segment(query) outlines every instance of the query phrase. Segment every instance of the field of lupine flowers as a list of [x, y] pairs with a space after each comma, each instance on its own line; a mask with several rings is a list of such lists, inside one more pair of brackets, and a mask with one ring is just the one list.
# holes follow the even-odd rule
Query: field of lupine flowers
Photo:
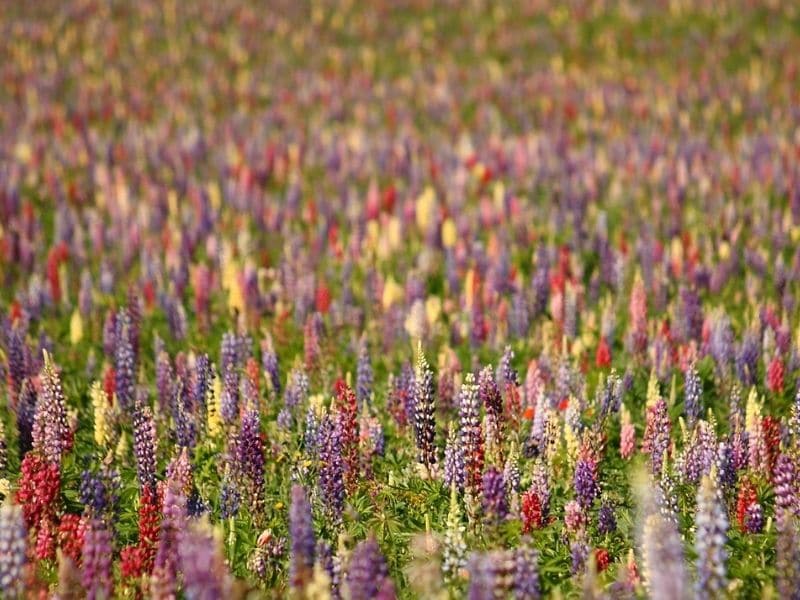
[[421, 598], [800, 598], [800, 7], [794, 2], [742, 0], [604, 0], [311, 2], [46, 0], [4, 4], [0, 29], [0, 598], [233, 598], [362, 599]]

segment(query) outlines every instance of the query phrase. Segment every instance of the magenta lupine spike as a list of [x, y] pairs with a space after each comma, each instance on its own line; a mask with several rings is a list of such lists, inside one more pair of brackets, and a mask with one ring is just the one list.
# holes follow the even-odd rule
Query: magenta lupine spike
[[62, 457], [69, 445], [70, 432], [67, 420], [66, 406], [60, 378], [49, 354], [45, 352], [44, 357], [44, 366], [41, 373], [41, 390], [38, 396], [32, 433], [34, 449], [39, 450], [52, 464], [60, 464]]
[[291, 548], [290, 567], [290, 582], [292, 587], [302, 590], [311, 579], [315, 558], [315, 550], [316, 546], [312, 522], [311, 506], [308, 500], [306, 492], [302, 486], [294, 484], [291, 491], [291, 502], [289, 516], [289, 527]]
[[377, 599], [388, 600], [396, 596], [393, 583], [389, 575], [385, 559], [375, 539], [371, 537], [359, 543], [353, 551], [347, 568], [346, 581], [350, 600], [370, 600]]
[[84, 537], [82, 556], [82, 581], [86, 596], [90, 600], [102, 600], [112, 597], [113, 587], [112, 561], [113, 557], [112, 534], [105, 522], [100, 519], [93, 519], [90, 523]]
[[644, 282], [638, 273], [631, 290], [629, 306], [629, 340], [631, 351], [636, 354], [643, 353], [647, 346], [647, 299]]

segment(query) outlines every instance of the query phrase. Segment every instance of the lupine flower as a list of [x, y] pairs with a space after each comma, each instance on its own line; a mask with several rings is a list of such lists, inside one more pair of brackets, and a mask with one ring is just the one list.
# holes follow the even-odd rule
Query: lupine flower
[[605, 535], [614, 532], [616, 529], [616, 519], [613, 507], [608, 503], [603, 503], [600, 508], [598, 514], [598, 520], [597, 527], [599, 532]]
[[764, 526], [764, 518], [763, 509], [760, 503], [754, 502], [747, 507], [744, 518], [743, 527], [743, 531], [753, 534], [761, 533]]
[[164, 493], [163, 508], [163, 516], [158, 536], [158, 541], [152, 575], [150, 592], [154, 598], [165, 598], [174, 597], [178, 588], [179, 557], [178, 552], [186, 525], [186, 500], [178, 486], [172, 482], [168, 482]]
[[24, 572], [27, 560], [27, 533], [22, 511], [19, 506], [6, 502], [0, 509], [0, 590], [4, 597], [12, 598], [22, 594], [24, 587]]
[[22, 507], [26, 525], [30, 529], [37, 528], [43, 523], [52, 519], [58, 507], [56, 503], [59, 496], [61, 486], [60, 481], [61, 475], [58, 465], [44, 459], [38, 454], [30, 451], [23, 459], [20, 469], [20, 476], [16, 499]]
[[505, 484], [502, 473], [495, 468], [490, 466], [486, 470], [483, 475], [482, 483], [483, 499], [483, 511], [485, 519], [490, 523], [498, 523], [506, 517], [508, 512]]
[[520, 545], [514, 552], [513, 578], [512, 589], [513, 597], [518, 600], [538, 600], [540, 597], [540, 591], [538, 571], [538, 556], [535, 550], [531, 547], [529, 539], [523, 538]]
[[694, 484], [698, 482], [701, 476], [707, 474], [711, 469], [716, 458], [717, 444], [715, 435], [708, 421], [700, 421], [695, 429], [691, 439], [684, 451], [682, 458], [682, 474], [685, 480]]
[[660, 474], [664, 457], [668, 451], [670, 440], [670, 422], [666, 403], [663, 398], [658, 398], [656, 402], [647, 407], [646, 417], [646, 426], [642, 446], [642, 450], [650, 455], [651, 468], [654, 474]]
[[594, 500], [599, 494], [599, 490], [597, 482], [597, 468], [593, 461], [581, 458], [577, 462], [575, 469], [573, 484], [579, 504], [585, 509], [590, 508]]
[[459, 417], [460, 443], [464, 458], [465, 468], [465, 483], [475, 494], [480, 490], [483, 467], [483, 436], [480, 418], [480, 410], [478, 390], [473, 374], [468, 372], [459, 393]]
[[646, 349], [647, 343], [647, 298], [644, 283], [639, 272], [637, 272], [631, 291], [629, 306], [630, 322], [629, 336], [632, 353], [642, 353]]
[[133, 422], [134, 455], [136, 459], [137, 472], [140, 488], [155, 487], [156, 467], [156, 429], [149, 406], [141, 406], [134, 411]]
[[24, 456], [33, 446], [33, 428], [38, 400], [36, 391], [31, 380], [27, 378], [22, 381], [17, 402], [16, 420], [19, 456]]
[[352, 389], [342, 380], [336, 380], [334, 404], [336, 410], [334, 414], [335, 419], [340, 422], [341, 447], [337, 449], [342, 455], [344, 463], [344, 470], [345, 484], [349, 494], [355, 489], [359, 475], [359, 439], [360, 435], [357, 417], [357, 401], [356, 396]]
[[370, 600], [375, 599], [388, 600], [395, 597], [394, 586], [388, 574], [388, 569], [384, 558], [377, 543], [372, 537], [359, 543], [354, 549], [347, 569], [346, 582], [350, 600]]
[[577, 532], [583, 529], [586, 524], [586, 514], [577, 500], [570, 500], [565, 506], [565, 514], [564, 519], [567, 529], [572, 532]]
[[238, 471], [247, 483], [249, 495], [250, 508], [255, 514], [260, 511], [262, 502], [265, 467], [265, 455], [264, 442], [261, 435], [261, 427], [258, 412], [250, 410], [242, 416], [241, 425], [235, 447], [234, 455]]
[[113, 552], [111, 532], [102, 519], [93, 519], [89, 524], [83, 540], [82, 557], [82, 582], [88, 598], [92, 600], [99, 600], [112, 597], [113, 586], [112, 563]]
[[530, 533], [532, 530], [541, 528], [543, 524], [543, 516], [542, 503], [538, 493], [533, 489], [529, 489], [522, 495], [521, 506], [521, 514], [523, 526], [523, 533]]
[[357, 373], [356, 382], [356, 393], [360, 406], [369, 402], [372, 391], [373, 379], [373, 372], [367, 344], [366, 337], [362, 336], [358, 349]]
[[672, 600], [689, 597], [688, 591], [685, 586], [687, 579], [683, 550], [680, 537], [673, 523], [665, 519], [656, 512], [645, 518], [643, 532], [642, 551], [645, 585], [649, 596], [658, 600]]
[[344, 463], [341, 451], [341, 421], [330, 416], [326, 416], [322, 421], [320, 431], [321, 446], [319, 452], [319, 485], [328, 517], [336, 524], [340, 523], [345, 499], [344, 472]]
[[183, 575], [183, 595], [189, 600], [213, 600], [217, 598], [229, 597], [231, 593], [230, 579], [219, 541], [214, 533], [207, 524], [194, 524], [180, 536], [178, 551], [180, 562], [180, 569]]
[[222, 387], [220, 399], [220, 415], [225, 423], [231, 424], [239, 413], [239, 377], [234, 364], [230, 364], [222, 372]]
[[469, 574], [469, 585], [468, 596], [469, 600], [491, 600], [498, 597], [504, 597], [509, 591], [511, 581], [506, 582], [506, 575], [510, 574], [513, 566], [506, 551], [495, 551], [483, 553], [472, 552], [467, 564], [467, 570]]
[[280, 374], [278, 358], [274, 350], [271, 337], [265, 337], [261, 344], [262, 358], [262, 368], [273, 392], [277, 395], [281, 392]]
[[785, 372], [786, 370], [783, 362], [779, 356], [774, 356], [770, 362], [767, 369], [766, 380], [767, 388], [774, 393], [780, 393], [783, 391], [784, 385]]
[[586, 563], [589, 557], [590, 548], [584, 539], [577, 539], [572, 541], [570, 545], [571, 565], [571, 570], [572, 574], [576, 574], [583, 573], [586, 569]]
[[702, 385], [695, 365], [691, 364], [684, 374], [684, 413], [687, 418], [687, 423], [690, 429], [693, 428], [694, 424], [699, 416], [702, 412]]
[[60, 464], [62, 456], [71, 444], [71, 435], [67, 421], [65, 401], [60, 380], [49, 354], [45, 352], [44, 357], [44, 366], [41, 376], [41, 391], [37, 400], [36, 414], [32, 433], [33, 439], [33, 447], [40, 452], [53, 464]]
[[429, 473], [436, 465], [436, 449], [434, 445], [435, 429], [435, 394], [433, 374], [423, 353], [420, 342], [418, 350], [418, 358], [415, 375], [414, 412], [414, 426], [415, 440], [418, 450], [418, 462], [425, 466]]
[[697, 495], [697, 507], [695, 517], [695, 550], [698, 556], [697, 563], [697, 579], [695, 591], [697, 598], [716, 598], [726, 589], [727, 583], [726, 569], [727, 553], [725, 548], [728, 525], [725, 508], [722, 504], [718, 488], [715, 481], [715, 475], [705, 475]]
[[786, 514], [791, 514], [795, 516], [800, 516], [800, 495], [797, 477], [798, 477], [798, 470], [794, 461], [791, 456], [785, 453], [781, 453], [778, 458], [773, 476], [773, 481], [775, 497], [775, 504], [776, 518], [781, 518]]
[[315, 558], [315, 541], [311, 516], [311, 507], [306, 496], [305, 489], [299, 485], [293, 485], [291, 493], [291, 504], [289, 518], [289, 524], [291, 543], [290, 580], [293, 587], [302, 589], [309, 581], [311, 577]]
[[134, 350], [132, 344], [132, 325], [130, 317], [127, 311], [123, 309], [117, 314], [116, 325], [114, 355], [115, 385], [116, 395], [123, 410], [127, 411], [134, 407], [136, 379], [136, 366]]

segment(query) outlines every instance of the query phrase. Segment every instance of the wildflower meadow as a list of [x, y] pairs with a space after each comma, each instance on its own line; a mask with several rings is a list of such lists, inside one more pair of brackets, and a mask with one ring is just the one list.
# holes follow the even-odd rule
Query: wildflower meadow
[[43, 0], [3, 3], [0, 28], [0, 598], [391, 600], [590, 598], [628, 599], [800, 598], [800, 4], [778, 0], [542, 0], [210, 1]]

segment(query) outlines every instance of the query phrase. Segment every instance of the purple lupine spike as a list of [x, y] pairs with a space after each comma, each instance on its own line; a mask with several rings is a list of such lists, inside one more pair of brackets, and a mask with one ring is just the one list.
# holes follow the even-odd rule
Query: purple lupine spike
[[0, 591], [4, 597], [20, 597], [24, 589], [25, 569], [27, 558], [27, 533], [22, 508], [7, 502], [0, 507]]
[[520, 385], [519, 377], [512, 364], [514, 359], [515, 354], [510, 346], [506, 346], [499, 362], [497, 369], [497, 381], [501, 390], [505, 390], [507, 385], [511, 385], [516, 386]]
[[458, 433], [456, 428], [451, 424], [448, 430], [448, 436], [445, 449], [444, 462], [444, 484], [448, 489], [454, 484], [458, 490], [463, 490], [465, 478], [465, 462], [464, 455]]
[[734, 462], [733, 452], [731, 444], [725, 441], [721, 441], [718, 446], [715, 461], [720, 488], [725, 492], [732, 490], [736, 483], [737, 477], [736, 468]]
[[312, 522], [311, 506], [308, 500], [305, 488], [296, 484], [292, 486], [289, 519], [289, 525], [291, 549], [290, 568], [290, 580], [292, 588], [301, 589], [311, 580], [315, 557], [315, 540]]
[[24, 333], [21, 327], [18, 325], [11, 328], [7, 343], [7, 354], [8, 376], [12, 394], [12, 399], [17, 398], [20, 392], [23, 381], [27, 376], [26, 350], [26, 346], [24, 338]]
[[135, 355], [131, 343], [131, 324], [127, 311], [123, 309], [119, 311], [116, 321], [115, 344], [114, 354], [115, 364], [115, 389], [117, 398], [122, 409], [127, 412], [133, 407], [135, 399], [136, 373]]
[[482, 505], [485, 519], [490, 523], [496, 524], [505, 519], [508, 513], [508, 506], [506, 494], [506, 488], [503, 475], [499, 470], [490, 465], [485, 471], [482, 478], [482, 488], [483, 492]]
[[388, 599], [395, 597], [394, 587], [388, 572], [388, 568], [384, 557], [375, 539], [371, 537], [356, 545], [351, 556], [346, 575], [346, 581], [350, 600], [372, 600], [378, 598]]
[[206, 410], [207, 397], [213, 385], [214, 374], [208, 354], [200, 354], [196, 359], [194, 373], [194, 383], [192, 393], [194, 405], [202, 411]]
[[241, 425], [235, 451], [235, 456], [237, 468], [247, 481], [249, 485], [251, 509], [254, 513], [259, 511], [262, 499], [265, 477], [265, 452], [264, 443], [261, 436], [261, 427], [258, 412], [254, 410], [249, 410], [242, 416]]
[[697, 556], [697, 577], [695, 592], [697, 598], [716, 598], [723, 594], [727, 586], [726, 564], [727, 558], [726, 544], [728, 525], [726, 509], [723, 505], [715, 477], [705, 475], [698, 492], [695, 519], [695, 549]]
[[96, 516], [113, 515], [117, 509], [119, 498], [118, 491], [121, 486], [121, 480], [117, 471], [109, 467], [104, 467], [97, 472], [86, 469], [82, 472], [80, 490], [80, 499], [89, 513]]
[[716, 363], [717, 372], [723, 375], [729, 372], [729, 369], [734, 357], [734, 339], [730, 319], [724, 310], [720, 310], [717, 314], [712, 325], [710, 339], [710, 352]]
[[226, 519], [236, 516], [239, 510], [241, 502], [241, 495], [239, 491], [232, 481], [230, 476], [226, 473], [222, 480], [219, 501], [221, 516]]
[[262, 368], [265, 374], [273, 392], [278, 396], [281, 392], [280, 374], [278, 358], [274, 350], [271, 337], [267, 337], [261, 342], [262, 358]]
[[82, 583], [88, 599], [93, 600], [101, 600], [112, 597], [113, 587], [112, 560], [113, 556], [112, 539], [112, 533], [102, 519], [95, 518], [91, 520], [84, 537], [82, 552]]
[[700, 297], [696, 290], [692, 287], [682, 287], [679, 291], [679, 297], [680, 305], [679, 318], [677, 321], [678, 329], [683, 337], [684, 341], [697, 340], [701, 338], [703, 323], [703, 316], [702, 305]]
[[747, 507], [744, 519], [744, 530], [749, 533], [754, 534], [762, 533], [765, 523], [763, 509], [760, 503], [754, 502]]
[[178, 547], [180, 570], [183, 576], [183, 596], [188, 600], [214, 600], [231, 596], [230, 580], [223, 553], [219, 543], [208, 525], [200, 523], [192, 526], [180, 536]]
[[33, 447], [41, 452], [52, 464], [60, 464], [62, 457], [68, 446], [70, 433], [67, 418], [65, 401], [60, 378], [49, 354], [45, 352], [44, 357], [44, 366], [41, 373], [41, 392], [38, 397], [32, 433]]
[[16, 420], [18, 435], [18, 442], [19, 456], [22, 457], [33, 447], [33, 428], [38, 400], [36, 391], [32, 382], [29, 378], [25, 378], [22, 382], [17, 403], [17, 409]]
[[342, 446], [341, 421], [334, 418], [330, 415], [326, 415], [321, 424], [320, 431], [321, 444], [319, 454], [320, 466], [318, 480], [327, 514], [334, 524], [340, 524], [345, 501], [344, 476], [344, 464], [341, 450]]
[[373, 380], [373, 371], [370, 359], [366, 337], [362, 336], [359, 344], [357, 365], [356, 388], [356, 394], [360, 405], [362, 406], [369, 403], [372, 392]]
[[532, 304], [531, 309], [534, 317], [544, 313], [549, 303], [550, 285], [549, 262], [547, 255], [547, 250], [544, 245], [540, 245], [537, 251], [537, 268], [531, 280], [531, 300]]
[[415, 440], [418, 451], [418, 462], [424, 465], [430, 473], [437, 463], [435, 441], [435, 394], [434, 375], [421, 349], [420, 345], [419, 354], [415, 376], [414, 405], [414, 428]]
[[599, 509], [597, 527], [599, 533], [606, 535], [614, 532], [617, 526], [616, 521], [616, 517], [612, 505], [607, 502], [604, 502]]
[[238, 366], [238, 341], [235, 333], [228, 331], [223, 334], [220, 353], [220, 369], [223, 373], [227, 372], [229, 368]]
[[800, 518], [800, 487], [797, 482], [798, 472], [797, 466], [792, 458], [789, 454], [782, 452], [777, 458], [773, 475], [773, 481], [775, 497], [775, 505], [776, 519], [784, 518], [785, 515], [792, 515]]
[[529, 538], [523, 538], [519, 547], [513, 551], [513, 576], [512, 589], [514, 600], [538, 600], [541, 594], [540, 589], [538, 571], [538, 556], [536, 552], [532, 547]]
[[465, 484], [474, 494], [480, 489], [483, 466], [483, 435], [480, 414], [480, 401], [478, 387], [475, 383], [475, 379], [473, 373], [467, 373], [459, 394], [459, 424], [460, 444], [464, 459], [465, 477]]
[[687, 418], [687, 424], [690, 430], [693, 428], [696, 421], [702, 411], [702, 385], [695, 365], [691, 364], [684, 373], [684, 413]]
[[93, 286], [91, 274], [88, 269], [84, 269], [81, 274], [79, 294], [78, 295], [78, 305], [80, 313], [84, 318], [88, 318], [92, 312], [93, 302]]
[[512, 296], [511, 303], [511, 307], [508, 318], [509, 324], [509, 329], [515, 338], [522, 338], [526, 336], [530, 327], [530, 318], [528, 304], [523, 293], [517, 292]]
[[570, 545], [571, 567], [572, 574], [579, 574], [584, 572], [586, 568], [586, 564], [589, 556], [590, 549], [587, 542], [583, 539], [577, 539], [572, 541]]
[[186, 526], [187, 519], [186, 508], [186, 500], [177, 482], [168, 482], [164, 494], [161, 526], [159, 531], [158, 542], [152, 576], [150, 592], [154, 597], [163, 598], [175, 597], [178, 590], [179, 555], [178, 551]]
[[681, 467], [683, 478], [690, 483], [695, 484], [699, 481], [701, 477], [710, 471], [715, 461], [717, 449], [717, 441], [711, 425], [706, 421], [700, 421], [695, 429], [689, 444], [685, 449]]
[[592, 505], [596, 497], [599, 496], [599, 488], [597, 482], [597, 470], [596, 465], [593, 461], [583, 458], [579, 458], [576, 464], [573, 480], [573, 486], [579, 503], [583, 508], [588, 510]]
[[469, 585], [468, 596], [469, 600], [494, 600], [496, 597], [496, 588], [495, 565], [491, 554], [475, 552], [471, 554], [467, 564], [467, 570], [469, 574]]
[[737, 375], [742, 385], [749, 387], [756, 384], [758, 376], [758, 363], [760, 351], [760, 337], [758, 331], [750, 327], [744, 334], [738, 349], [735, 359]]
[[220, 400], [222, 421], [229, 424], [233, 422], [239, 413], [239, 376], [235, 366], [229, 362], [227, 366], [222, 372], [222, 379], [223, 383]]
[[156, 429], [151, 410], [148, 405], [141, 405], [134, 410], [133, 419], [133, 449], [136, 460], [137, 474], [141, 490], [146, 487], [154, 488], [156, 480]]
[[479, 396], [481, 401], [486, 409], [487, 415], [491, 415], [498, 423], [502, 415], [502, 400], [499, 389], [495, 380], [491, 367], [487, 366], [481, 370], [478, 380]]

